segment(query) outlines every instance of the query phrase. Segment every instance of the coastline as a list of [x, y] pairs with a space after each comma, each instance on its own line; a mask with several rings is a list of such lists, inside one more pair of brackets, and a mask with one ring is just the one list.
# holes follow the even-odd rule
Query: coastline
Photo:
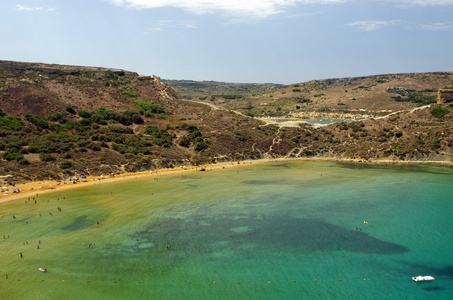
[[[198, 172], [203, 169], [206, 171], [257, 164], [263, 164], [275, 162], [296, 161], [317, 161], [374, 165], [398, 166], [399, 165], [435, 165], [453, 167], [453, 162], [449, 161], [411, 161], [389, 160], [371, 160], [344, 158], [320, 157], [312, 158], [268, 158], [256, 160], [249, 160], [233, 162], [224, 162], [215, 164], [187, 167], [182, 167], [170, 169], [161, 169], [149, 171], [144, 171], [132, 173], [115, 174], [114, 176], [87, 176], [82, 182], [62, 184], [55, 181], [43, 181], [20, 184], [16, 185], [15, 188], [20, 188], [21, 193], [11, 193], [7, 195], [0, 194], [0, 203], [2, 203], [41, 194], [59, 191], [64, 191], [82, 187], [90, 186], [107, 183], [112, 183], [130, 179], [134, 179], [146, 177], [173, 175], [189, 172]], [[13, 190], [9, 186], [8, 190]]]

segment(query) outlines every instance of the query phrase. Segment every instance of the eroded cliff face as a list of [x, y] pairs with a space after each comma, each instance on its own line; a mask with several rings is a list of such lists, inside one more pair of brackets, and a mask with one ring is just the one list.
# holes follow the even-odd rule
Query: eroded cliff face
[[437, 103], [440, 104], [448, 103], [453, 101], [453, 89], [442, 89], [438, 91], [438, 96]]

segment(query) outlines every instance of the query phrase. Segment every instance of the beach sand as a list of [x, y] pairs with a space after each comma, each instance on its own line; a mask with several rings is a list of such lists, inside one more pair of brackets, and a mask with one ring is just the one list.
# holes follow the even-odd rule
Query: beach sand
[[[253, 161], [229, 162], [207, 165], [184, 167], [169, 169], [160, 169], [156, 170], [131, 173], [125, 173], [112, 175], [92, 176], [87, 176], [83, 179], [79, 178], [76, 184], [75, 182], [66, 180], [65, 182], [53, 180], [39, 181], [32, 182], [6, 187], [8, 191], [0, 194], [0, 203], [23, 198], [38, 196], [37, 195], [51, 192], [62, 191], [82, 187], [117, 182], [122, 180], [140, 178], [147, 176], [162, 177], [160, 176], [174, 175], [182, 173], [200, 171], [203, 169], [207, 171], [226, 168], [269, 162], [278, 160], [255, 160]], [[13, 188], [19, 188], [21, 193], [13, 193]]]

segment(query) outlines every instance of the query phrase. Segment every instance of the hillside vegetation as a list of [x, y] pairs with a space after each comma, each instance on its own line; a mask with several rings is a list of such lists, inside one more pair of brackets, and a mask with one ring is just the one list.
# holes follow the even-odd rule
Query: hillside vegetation
[[[212, 95], [206, 90], [195, 99], [199, 102], [187, 100], [156, 76], [150, 77], [127, 71], [101, 68], [37, 64], [0, 61], [0, 177], [4, 185], [32, 180], [59, 179], [69, 176], [96, 175], [199, 165], [224, 161], [238, 161], [250, 159], [292, 157], [341, 158], [365, 161], [380, 160], [432, 160], [440, 162], [452, 162], [452, 108], [450, 104], [436, 105], [411, 112], [401, 111], [382, 119], [372, 118], [357, 122], [339, 123], [315, 129], [307, 124], [296, 127], [282, 127], [270, 125], [241, 113], [227, 109], [225, 92], [222, 97], [224, 103], [208, 100]], [[386, 107], [390, 110], [413, 108], [426, 103], [410, 100], [411, 90], [423, 91], [420, 97], [433, 96], [434, 88], [453, 85], [451, 74], [428, 73], [429, 83], [433, 90], [428, 91], [426, 86], [401, 87], [399, 79], [390, 79], [399, 90], [388, 92], [386, 87], [382, 87], [384, 95], [388, 94], [391, 100], [367, 99], [365, 87], [354, 90], [355, 81], [351, 79], [346, 83], [339, 80], [326, 86], [325, 95], [317, 97], [323, 106], [333, 101], [334, 90], [341, 94], [345, 84], [350, 85], [348, 93], [362, 93], [347, 107], [364, 102], [363, 110], [370, 111], [370, 106], [380, 110]], [[259, 101], [272, 95], [285, 95], [289, 98], [317, 92], [314, 87], [307, 90], [310, 83], [281, 87], [266, 87], [250, 97]], [[297, 109], [307, 113], [316, 111], [316, 100]], [[239, 107], [244, 99], [231, 97], [228, 103]], [[423, 82], [419, 74], [404, 76], [418, 82]], [[382, 82], [368, 88], [378, 94]], [[238, 108], [239, 111], [250, 112], [255, 110]], [[365, 80], [376, 80], [371, 77]], [[302, 91], [291, 91], [298, 88]]]

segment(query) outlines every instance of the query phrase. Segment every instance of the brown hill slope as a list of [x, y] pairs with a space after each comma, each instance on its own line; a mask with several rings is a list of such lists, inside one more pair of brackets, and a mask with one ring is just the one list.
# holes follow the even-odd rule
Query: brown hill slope
[[[68, 176], [95, 175], [210, 163], [221, 161], [238, 161], [248, 159], [294, 157], [359, 159], [363, 161], [382, 160], [432, 160], [440, 162], [452, 162], [452, 106], [448, 103], [433, 111], [437, 105], [412, 112], [403, 112], [381, 119], [369, 119], [361, 122], [339, 123], [315, 129], [307, 124], [292, 128], [266, 124], [256, 119], [212, 104], [206, 105], [179, 98], [174, 90], [157, 77], [145, 77], [129, 71], [87, 67], [48, 65], [0, 61], [0, 184], [14, 183], [31, 180], [64, 178]], [[325, 90], [342, 90], [340, 81], [336, 83], [329, 83]], [[300, 85], [281, 88], [285, 89], [304, 88]], [[405, 108], [418, 105], [411, 103], [403, 103]], [[259, 94], [252, 97], [266, 97], [270, 94]], [[375, 104], [384, 107], [378, 100], [373, 100]], [[451, 77], [447, 73], [445, 83]], [[315, 93], [311, 91], [291, 93]]]

